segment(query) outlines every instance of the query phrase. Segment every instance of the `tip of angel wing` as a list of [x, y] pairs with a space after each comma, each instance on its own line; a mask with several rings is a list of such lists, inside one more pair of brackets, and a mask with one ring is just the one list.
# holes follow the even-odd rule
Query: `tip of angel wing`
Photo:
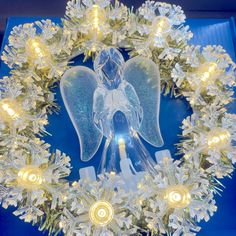
[[96, 144], [92, 146], [91, 145], [89, 149], [87, 146], [88, 145], [83, 142], [86, 140], [82, 140], [80, 136], [79, 140], [80, 138], [80, 147], [81, 145], [80, 154], [80, 159], [85, 162], [87, 162], [91, 160], [97, 152], [101, 144], [103, 136], [101, 135], [103, 134], [99, 135], [98, 136], [96, 139]]
[[160, 133], [161, 132], [158, 132], [155, 134], [150, 135], [150, 136], [145, 133], [146, 132], [139, 131], [139, 135], [148, 143], [155, 147], [162, 147], [164, 144], [163, 138], [162, 137]]

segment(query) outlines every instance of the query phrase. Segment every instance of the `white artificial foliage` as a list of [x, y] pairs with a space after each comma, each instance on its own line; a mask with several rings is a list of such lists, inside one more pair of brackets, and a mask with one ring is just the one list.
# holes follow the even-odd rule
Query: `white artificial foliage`
[[[142, 36], [147, 36], [140, 39], [136, 36], [132, 41], [133, 45], [132, 46], [138, 54], [148, 57], [152, 56], [153, 47], [159, 49], [165, 49], [160, 56], [160, 59], [168, 60], [172, 60], [178, 56], [180, 52], [179, 46], [173, 48], [170, 44], [170, 40], [175, 41], [177, 45], [186, 44], [188, 40], [192, 38], [192, 34], [189, 30], [189, 26], [182, 26], [185, 21], [185, 16], [181, 8], [181, 7], [165, 3], [158, 2], [152, 1], [146, 1], [137, 11], [137, 16], [135, 22], [135, 27], [136, 31], [128, 31], [129, 36], [132, 38], [132, 36], [138, 34]], [[154, 34], [153, 29], [152, 21], [153, 23], [157, 17], [166, 17], [169, 21], [170, 26], [170, 30], [161, 35], [157, 35], [153, 38], [148, 35]]]
[[[45, 46], [46, 50], [50, 53], [51, 57], [46, 63], [50, 64], [48, 74], [48, 78], [52, 78], [58, 76], [60, 76], [67, 67], [67, 60], [64, 58], [58, 60], [57, 57], [60, 52], [70, 53], [70, 44], [66, 37], [65, 33], [60, 34], [60, 36], [52, 38], [62, 29], [50, 20], [43, 20], [41, 21], [37, 21], [34, 23], [15, 26], [12, 31], [9, 37], [9, 45], [5, 46], [2, 56], [2, 60], [11, 68], [16, 66], [21, 67], [28, 63], [29, 53], [27, 49], [29, 43], [28, 39], [33, 39], [39, 37], [41, 41]], [[40, 57], [36, 61], [36, 58], [31, 66], [35, 69], [41, 69], [45, 66], [45, 61]], [[36, 33], [39, 31], [41, 33]]]
[[[117, 1], [103, 0], [70, 0], [67, 4], [65, 17], [62, 21], [62, 27], [49, 20], [36, 21], [35, 23], [20, 25], [13, 28], [3, 52], [2, 59], [11, 69], [10, 75], [2, 78], [0, 82], [0, 109], [4, 101], [14, 101], [21, 112], [17, 119], [7, 119], [0, 112], [0, 202], [4, 208], [11, 206], [16, 207], [14, 214], [24, 221], [42, 225], [53, 233], [62, 230], [65, 235], [90, 236], [140, 235], [145, 232], [154, 235], [190, 236], [195, 235], [201, 228], [196, 224], [202, 220], [208, 221], [217, 209], [214, 197], [214, 193], [219, 193], [221, 185], [217, 178], [222, 178], [231, 174], [236, 162], [236, 115], [228, 113], [225, 106], [233, 100], [235, 81], [235, 65], [230, 57], [221, 46], [209, 46], [204, 47], [187, 45], [192, 34], [184, 23], [186, 18], [181, 7], [161, 2], [147, 1], [135, 12]], [[99, 176], [97, 181], [80, 180], [71, 184], [66, 178], [71, 172], [70, 157], [58, 150], [53, 153], [50, 152], [50, 145], [41, 140], [41, 136], [47, 134], [48, 114], [56, 109], [54, 94], [50, 89], [57, 82], [68, 67], [71, 59], [84, 52], [86, 58], [97, 53], [101, 49], [113, 46], [131, 50], [131, 56], [140, 55], [151, 58], [159, 66], [163, 85], [167, 80], [188, 100], [193, 110], [193, 114], [183, 120], [181, 141], [178, 145], [179, 152], [184, 156], [178, 162], [168, 158], [158, 159], [154, 176], [146, 173], [135, 190], [124, 191], [125, 183], [118, 173], [105, 173]], [[110, 223], [102, 227], [93, 223], [89, 216], [90, 207], [99, 200], [108, 201], [114, 209], [114, 216]], [[163, 194], [165, 190], [174, 186], [185, 186], [192, 198], [188, 205], [178, 208], [171, 207]], [[228, 131], [229, 139], [225, 145], [207, 148], [207, 140], [210, 130], [219, 129]], [[102, 38], [91, 37], [92, 19], [89, 13], [95, 4], [105, 17], [98, 26], [98, 32], [102, 33]], [[39, 38], [46, 49], [47, 59], [45, 64], [45, 57], [36, 57], [32, 59], [28, 49], [29, 40]], [[198, 73], [204, 63], [215, 63], [217, 72], [213, 81], [205, 84], [201, 81], [201, 77]], [[160, 17], [164, 17], [170, 24], [170, 31], [157, 35], [153, 34], [153, 22]], [[36, 187], [24, 180], [28, 173], [22, 176], [21, 172], [27, 172], [27, 168], [37, 170], [42, 181]]]
[[[145, 193], [146, 201], [150, 203], [144, 207], [144, 214], [145, 214], [147, 223], [151, 223], [154, 227], [162, 233], [168, 233], [173, 232], [173, 235], [180, 235], [200, 230], [200, 228], [192, 224], [194, 218], [199, 222], [202, 220], [208, 221], [210, 216], [212, 216], [216, 209], [213, 193], [211, 189], [209, 189], [210, 184], [207, 179], [207, 176], [201, 171], [197, 169], [182, 168], [179, 161], [174, 161], [171, 159], [165, 158], [160, 160], [155, 168], [158, 174], [154, 177], [150, 176], [145, 179], [143, 183], [142, 192]], [[163, 199], [163, 191], [169, 187], [183, 185], [188, 188], [191, 196], [191, 202], [187, 207], [178, 209], [179, 208], [173, 209], [169, 208], [167, 201]], [[169, 220], [169, 225], [167, 225], [173, 229], [171, 231], [165, 224], [165, 220], [167, 216]]]
[[[72, 0], [67, 3], [66, 12], [65, 28], [70, 32], [71, 39], [75, 41], [77, 40], [79, 34], [81, 34], [88, 38], [85, 42], [81, 43], [81, 48], [77, 49], [75, 55], [86, 53], [92, 49], [101, 50], [107, 46], [105, 42], [108, 37], [110, 46], [115, 45], [123, 45], [122, 43], [126, 38], [128, 25], [126, 23], [128, 20], [128, 8], [117, 0], [113, 6], [110, 0]], [[93, 20], [93, 16], [90, 12], [93, 8], [94, 5], [98, 6], [104, 13], [106, 20], [103, 22], [99, 22], [98, 27], [99, 32], [102, 36], [102, 40], [98, 38], [89, 36], [91, 30], [94, 26]], [[120, 27], [113, 27], [115, 22], [121, 22]]]
[[[69, 192], [67, 203], [70, 209], [64, 209], [61, 219], [62, 224], [65, 235], [91, 235], [95, 236], [104, 235], [130, 235], [125, 232], [129, 231], [135, 233], [136, 229], [133, 225], [132, 221], [133, 215], [128, 213], [127, 203], [126, 201], [128, 198], [128, 193], [125, 193], [124, 190], [120, 190], [114, 191], [113, 186], [108, 187], [104, 187], [103, 181], [96, 182], [90, 182], [81, 180], [75, 187], [71, 189], [71, 196]], [[112, 206], [114, 210], [114, 216], [110, 224], [106, 226], [93, 225], [89, 217], [89, 211], [91, 206], [96, 202], [101, 200], [109, 202]]]

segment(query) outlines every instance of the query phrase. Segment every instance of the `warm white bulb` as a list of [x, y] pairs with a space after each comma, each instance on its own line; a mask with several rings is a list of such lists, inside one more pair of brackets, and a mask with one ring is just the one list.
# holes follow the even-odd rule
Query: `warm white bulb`
[[199, 67], [198, 72], [200, 79], [202, 82], [202, 83], [207, 85], [213, 81], [215, 76], [214, 76], [217, 72], [217, 64], [214, 62], [208, 62], [204, 63]]
[[180, 193], [176, 192], [175, 191], [172, 195], [172, 197], [173, 201], [177, 202], [181, 201], [182, 197], [182, 195]]
[[60, 221], [59, 224], [59, 228], [62, 229], [64, 225], [62, 221]]
[[154, 224], [151, 222], [149, 223], [148, 223], [147, 227], [151, 230], [155, 229], [154, 228]]
[[119, 150], [120, 158], [123, 159], [127, 158], [126, 149], [125, 139], [123, 138], [119, 138], [118, 141], [118, 146]]
[[[92, 7], [87, 10], [86, 15], [87, 23], [91, 25], [91, 29], [90, 29], [88, 34], [89, 38], [92, 38], [98, 40], [102, 40], [103, 38], [103, 31], [102, 33], [100, 29], [102, 24], [103, 26], [106, 20], [106, 17], [104, 9], [103, 9], [98, 5], [94, 4]], [[92, 51], [96, 51], [97, 50], [95, 46], [93, 45], [91, 49]]]
[[51, 54], [47, 46], [38, 35], [36, 37], [28, 39], [26, 43], [26, 51], [28, 55], [28, 60], [30, 64], [33, 64], [35, 60], [40, 59], [43, 63], [44, 69], [47, 69], [49, 65], [51, 62]]
[[6, 112], [7, 112], [8, 115], [14, 120], [18, 118], [19, 118], [19, 114], [16, 113], [9, 105], [10, 104], [4, 103], [2, 105], [2, 109]]
[[217, 128], [210, 131], [207, 136], [207, 145], [209, 149], [221, 149], [229, 145], [231, 141], [231, 135], [229, 131], [225, 129], [221, 128]]
[[[218, 77], [221, 75], [222, 71], [219, 67], [218, 69], [218, 64], [215, 62], [205, 62], [199, 65], [199, 66], [193, 74], [194, 76], [192, 80], [190, 81], [189, 81], [192, 88], [195, 90], [200, 88], [201, 90], [205, 90], [208, 86], [214, 84]], [[190, 101], [193, 106], [195, 102], [196, 101]], [[189, 73], [192, 74], [192, 72]]]
[[105, 209], [99, 209], [98, 212], [98, 216], [102, 218], [104, 218], [106, 216], [106, 212]]
[[125, 141], [124, 138], [119, 138], [118, 140], [118, 144], [121, 145], [125, 145]]
[[167, 202], [170, 208], [184, 208], [188, 206], [190, 204], [191, 200], [191, 196], [189, 191], [187, 187], [183, 185], [175, 185], [177, 186], [172, 186], [166, 189], [165, 191], [164, 198]]
[[165, 34], [169, 32], [171, 28], [171, 23], [169, 19], [165, 16], [158, 16], [153, 22], [152, 26], [152, 30], [154, 35], [159, 37], [160, 36], [163, 34]]
[[27, 166], [23, 168], [18, 172], [18, 177], [17, 179], [19, 184], [27, 188], [34, 188], [41, 185], [44, 181], [44, 179], [43, 175], [42, 170], [37, 167], [33, 166]]
[[17, 101], [11, 99], [7, 99], [7, 98], [0, 101], [0, 115], [1, 119], [5, 121], [6, 122], [11, 122], [11, 121], [19, 119], [22, 114], [22, 111]]
[[97, 201], [90, 207], [89, 212], [89, 217], [92, 224], [101, 226], [105, 226], [109, 224], [113, 219], [114, 215], [114, 210], [112, 206], [109, 202], [105, 201]]

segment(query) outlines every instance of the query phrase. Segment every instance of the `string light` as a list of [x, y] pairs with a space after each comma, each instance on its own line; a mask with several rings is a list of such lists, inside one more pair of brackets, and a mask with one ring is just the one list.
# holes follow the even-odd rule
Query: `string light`
[[118, 146], [119, 150], [120, 158], [126, 158], [127, 156], [126, 152], [126, 148], [125, 139], [121, 138], [119, 138], [118, 141]]
[[91, 221], [94, 225], [105, 226], [109, 224], [113, 219], [114, 215], [114, 210], [112, 206], [109, 202], [105, 201], [96, 201], [90, 208], [89, 213], [89, 217]]
[[151, 230], [155, 229], [154, 228], [154, 226], [153, 222], [149, 222], [151, 223], [148, 223], [147, 227]]
[[217, 148], [220, 149], [225, 147], [229, 145], [231, 141], [231, 136], [228, 130], [220, 128], [216, 128], [208, 133], [207, 138], [207, 144], [209, 149]]
[[91, 50], [92, 52], [96, 52], [97, 51], [97, 47], [93, 44], [91, 48]]
[[51, 59], [51, 55], [48, 49], [47, 45], [46, 45], [42, 42], [41, 38], [37, 36], [37, 37], [32, 38], [28, 39], [28, 40], [26, 44], [26, 49], [28, 53], [29, 61], [29, 63], [33, 63], [31, 62], [34, 61], [38, 59], [41, 59], [44, 65], [44, 67], [48, 67], [49, 62], [50, 64]]
[[142, 183], [138, 183], [137, 186], [138, 189], [142, 189], [143, 188], [143, 184]]
[[3, 99], [0, 103], [0, 108], [1, 112], [0, 113], [1, 118], [6, 122], [8, 122], [19, 119], [22, 114], [22, 112], [19, 106], [15, 100], [9, 99]]
[[212, 83], [217, 74], [218, 74], [219, 70], [217, 70], [217, 64], [214, 62], [205, 62], [207, 63], [203, 63], [198, 69], [197, 75], [198, 74], [200, 79], [202, 83], [202, 85], [206, 86]]
[[111, 171], [110, 174], [112, 176], [116, 176], [116, 172], [115, 171]]
[[[86, 15], [87, 21], [87, 23], [91, 25], [92, 26], [90, 31], [89, 32], [88, 36], [91, 38], [98, 40], [102, 40], [103, 38], [103, 34], [100, 29], [100, 26], [105, 24], [106, 19], [105, 12], [100, 6], [95, 4], [89, 9], [88, 10]], [[93, 46], [92, 49], [93, 51], [96, 50], [95, 46]]]
[[188, 206], [190, 204], [191, 200], [191, 196], [189, 192], [188, 188], [183, 185], [178, 185], [170, 187], [165, 190], [164, 198], [168, 203], [169, 207], [174, 208], [184, 208]]
[[139, 199], [138, 201], [139, 205], [141, 205], [142, 206], [144, 202], [144, 200], [143, 199]]
[[27, 188], [34, 188], [40, 186], [45, 180], [44, 181], [42, 170], [37, 167], [31, 166], [27, 166], [23, 168], [18, 172], [18, 179], [17, 177], [18, 183], [19, 184], [24, 186]]
[[10, 105], [5, 103], [3, 104], [2, 105], [2, 109], [7, 112], [10, 117], [14, 120], [18, 118], [19, 118], [19, 114], [18, 114], [9, 106]]
[[165, 34], [170, 31], [171, 27], [171, 25], [170, 21], [167, 17], [163, 16], [158, 16], [153, 22], [152, 27], [154, 35], [154, 36], [158, 36], [158, 38], [161, 34]]
[[66, 202], [68, 198], [65, 194], [64, 196], [63, 194], [62, 199], [65, 203]]
[[59, 227], [61, 230], [64, 226], [63, 222], [61, 220], [59, 223]]

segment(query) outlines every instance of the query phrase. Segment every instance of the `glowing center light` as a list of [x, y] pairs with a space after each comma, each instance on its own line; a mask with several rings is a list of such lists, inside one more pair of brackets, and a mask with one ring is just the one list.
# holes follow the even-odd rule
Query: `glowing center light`
[[123, 138], [119, 138], [118, 141], [119, 147], [120, 147], [124, 148], [125, 146], [125, 139]]
[[127, 158], [126, 149], [125, 139], [123, 138], [119, 138], [118, 141], [118, 146], [119, 150], [120, 158]]
[[27, 188], [34, 188], [40, 186], [45, 181], [43, 175], [42, 170], [37, 167], [31, 166], [27, 166], [23, 168], [18, 172], [18, 177], [17, 179], [19, 184]]
[[149, 223], [148, 223], [147, 227], [151, 230], [155, 229], [154, 228], [154, 224], [151, 222]]
[[59, 228], [62, 229], [63, 229], [64, 225], [62, 221], [60, 221], [59, 224]]
[[184, 208], [188, 206], [190, 204], [191, 200], [191, 196], [189, 192], [188, 188], [183, 185], [178, 185], [170, 187], [165, 190], [164, 198], [168, 203], [169, 207], [174, 208]]
[[207, 136], [207, 142], [208, 148], [212, 149], [213, 148], [220, 148], [220, 149], [225, 147], [229, 145], [231, 141], [231, 134], [226, 130], [221, 128], [217, 128], [209, 132]]
[[209, 85], [213, 80], [214, 82], [215, 75], [216, 75], [218, 71], [217, 68], [217, 64], [214, 62], [207, 62], [205, 63], [204, 63], [199, 67], [198, 72], [200, 79], [204, 85]]
[[14, 111], [9, 105], [9, 104], [4, 103], [3, 105], [2, 103], [2, 109], [7, 112], [8, 115], [14, 120], [19, 118], [19, 114]]
[[41, 59], [46, 65], [51, 59], [51, 55], [48, 49], [47, 45], [45, 45], [42, 41], [40, 37], [33, 37], [35, 38], [28, 39], [26, 45], [27, 45], [26, 48], [30, 62], [32, 63], [33, 60]]
[[153, 32], [155, 36], [161, 36], [159, 35], [164, 34], [170, 31], [171, 27], [171, 25], [170, 21], [167, 17], [163, 16], [158, 16], [153, 22], [152, 26]]
[[3, 99], [0, 103], [0, 108], [1, 112], [0, 113], [1, 118], [6, 122], [13, 121], [11, 120], [16, 120], [20, 118], [21, 110], [16, 102], [16, 101], [9, 99]]
[[89, 212], [89, 216], [91, 221], [94, 225], [105, 226], [109, 224], [113, 219], [114, 215], [114, 210], [112, 206], [109, 202], [105, 201], [97, 201], [99, 202], [95, 202], [90, 208]]
[[[101, 40], [103, 39], [103, 34], [100, 29], [102, 27], [100, 26], [105, 24], [106, 18], [104, 9], [103, 9], [98, 5], [94, 5], [89, 9], [88, 10], [86, 15], [87, 21], [87, 23], [91, 25], [92, 26], [89, 32], [88, 36], [91, 38]], [[92, 48], [93, 52], [95, 50], [95, 46], [93, 46]]]

